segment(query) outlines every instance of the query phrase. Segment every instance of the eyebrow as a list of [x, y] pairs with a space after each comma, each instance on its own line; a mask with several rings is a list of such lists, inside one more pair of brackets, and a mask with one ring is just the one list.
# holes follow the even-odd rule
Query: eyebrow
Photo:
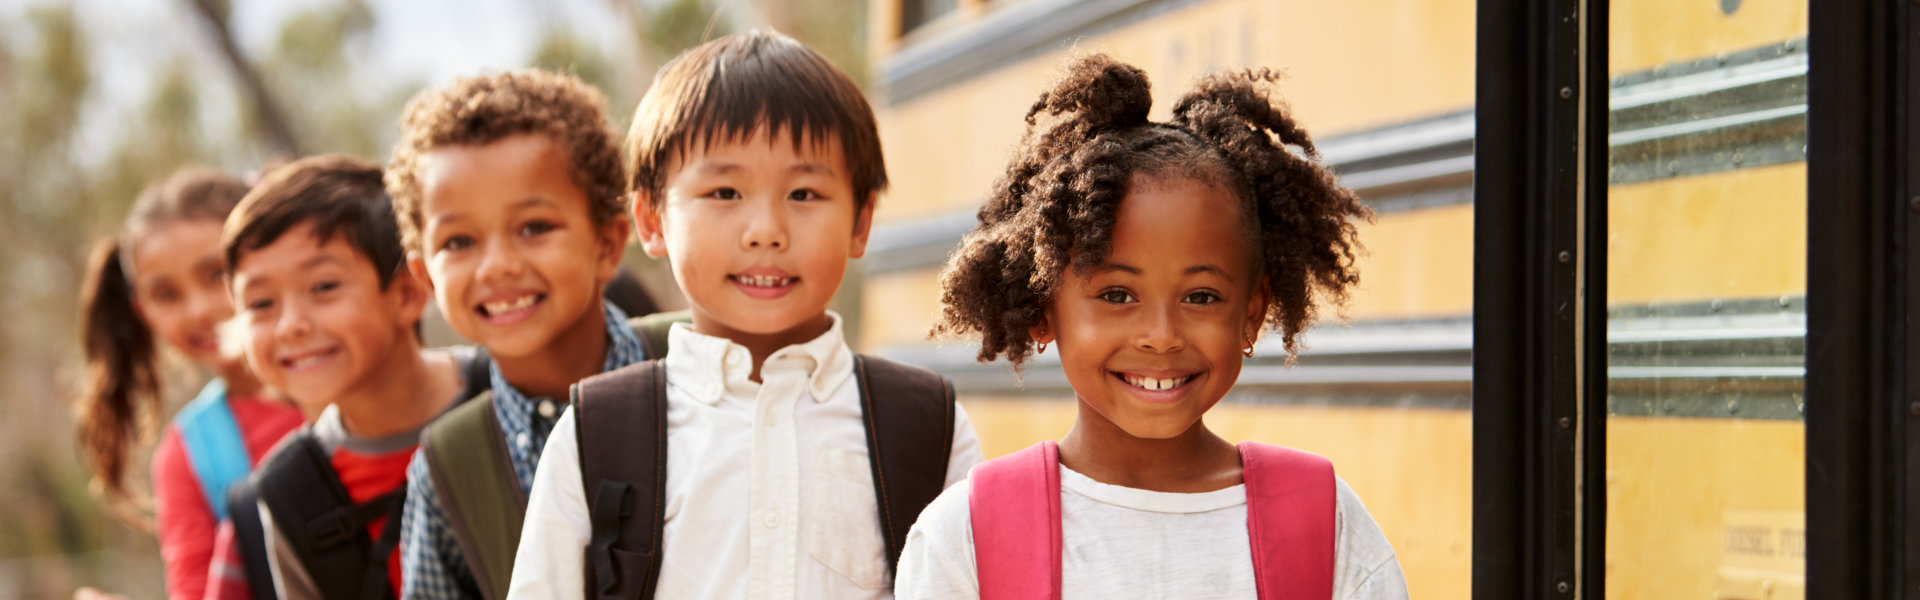
[[[1226, 279], [1231, 282], [1236, 280], [1223, 269], [1213, 264], [1201, 264], [1186, 268], [1182, 275], [1190, 275], [1206, 273], [1211, 273]], [[1108, 262], [1093, 269], [1091, 273], [1095, 274], [1118, 271], [1134, 275], [1143, 275], [1143, 270], [1128, 264]]]
[[[695, 173], [699, 175], [726, 175], [736, 173], [745, 169], [740, 163], [714, 161], [705, 163], [694, 169]], [[788, 172], [806, 174], [814, 174], [832, 176], [837, 174], [834, 170], [822, 163], [811, 161], [804, 161], [787, 168]]]
[[[323, 254], [303, 261], [292, 270], [296, 272], [309, 270], [328, 263], [339, 264], [345, 264], [349, 262], [331, 254]], [[247, 276], [237, 288], [242, 290], [249, 289], [272, 281], [272, 272], [257, 276]], [[240, 277], [245, 273], [235, 273], [235, 281], [241, 281]]]
[[[544, 196], [532, 196], [509, 203], [506, 207], [508, 211], [516, 210], [536, 205], [558, 206], [556, 202]], [[457, 222], [465, 216], [460, 213], [441, 213], [433, 216], [428, 220], [428, 224], [436, 225], [451, 222]]]

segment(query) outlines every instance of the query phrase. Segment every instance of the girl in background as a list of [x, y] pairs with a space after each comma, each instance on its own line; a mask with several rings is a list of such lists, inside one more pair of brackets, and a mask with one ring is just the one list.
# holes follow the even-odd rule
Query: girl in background
[[269, 397], [238, 351], [221, 343], [218, 328], [235, 313], [225, 286], [219, 239], [225, 217], [248, 190], [239, 179], [210, 168], [186, 168], [142, 191], [120, 231], [94, 248], [82, 293], [82, 335], [88, 370], [85, 389], [77, 404], [79, 440], [97, 492], [124, 521], [145, 529], [145, 498], [130, 488], [126, 471], [135, 446], [148, 440], [163, 408], [160, 343], [217, 375], [167, 426], [152, 459], [153, 525], [157, 525], [169, 598], [202, 598], [217, 525], [224, 516], [226, 487], [243, 476], [276, 442], [303, 422], [302, 415], [289, 402]]

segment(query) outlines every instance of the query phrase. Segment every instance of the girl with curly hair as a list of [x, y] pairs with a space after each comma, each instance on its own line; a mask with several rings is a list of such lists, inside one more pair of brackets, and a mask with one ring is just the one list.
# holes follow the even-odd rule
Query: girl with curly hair
[[1335, 477], [1329, 461], [1311, 453], [1249, 442], [1236, 445], [1208, 430], [1202, 416], [1231, 390], [1262, 329], [1276, 328], [1291, 361], [1320, 300], [1340, 304], [1357, 281], [1355, 221], [1372, 215], [1318, 160], [1313, 140], [1266, 88], [1278, 76], [1267, 69], [1204, 78], [1175, 104], [1168, 122], [1149, 122], [1150, 88], [1144, 72], [1100, 54], [1080, 59], [1028, 110], [1025, 141], [942, 276], [943, 310], [934, 334], [980, 336], [982, 362], [1004, 357], [1017, 367], [1053, 347], [1078, 400], [1078, 418], [1067, 436], [979, 465], [965, 485], [952, 486], [928, 507], [909, 535], [896, 588], [900, 598], [1050, 596], [1164, 598], [1402, 598], [1406, 583], [1392, 549], [1354, 492]]

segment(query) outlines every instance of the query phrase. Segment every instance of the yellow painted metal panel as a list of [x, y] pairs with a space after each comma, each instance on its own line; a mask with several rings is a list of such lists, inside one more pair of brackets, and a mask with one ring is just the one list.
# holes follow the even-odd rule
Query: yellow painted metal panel
[[1473, 103], [1473, 3], [1469, 0], [1358, 0], [1347, 2], [1216, 0], [1193, 5], [1076, 42], [1073, 48], [1044, 53], [893, 106], [876, 107], [894, 188], [877, 215], [881, 223], [978, 205], [1003, 169], [1024, 125], [1023, 115], [1033, 100], [1056, 75], [1061, 64], [1077, 52], [1103, 51], [1145, 69], [1156, 86], [1157, 119], [1198, 76], [1220, 68], [1273, 67], [1288, 73], [1280, 92], [1308, 128], [1320, 137], [1466, 109]]
[[1609, 187], [1608, 304], [1769, 297], [1806, 292], [1806, 233], [1805, 162]]
[[1805, 37], [1808, 30], [1809, 2], [1791, 2], [1746, 0], [1730, 16], [1721, 10], [1722, 2], [1711, 0], [1617, 0], [1608, 4], [1610, 27], [1609, 70], [1615, 74], [1647, 70], [1664, 63], [1710, 57]]
[[860, 290], [862, 297], [862, 325], [857, 347], [867, 349], [895, 346], [924, 344], [928, 333], [940, 309], [940, 291], [938, 285], [938, 270], [929, 269], [915, 271], [870, 275]]
[[1361, 224], [1359, 237], [1367, 252], [1357, 263], [1361, 276], [1360, 288], [1352, 293], [1347, 314], [1355, 320], [1413, 318], [1469, 314], [1472, 310], [1473, 209], [1470, 203], [1379, 215], [1373, 224]]
[[1658, 418], [1613, 416], [1608, 423], [1606, 596], [1610, 599], [1671, 598], [1791, 598], [1804, 594], [1805, 430], [1800, 421]]

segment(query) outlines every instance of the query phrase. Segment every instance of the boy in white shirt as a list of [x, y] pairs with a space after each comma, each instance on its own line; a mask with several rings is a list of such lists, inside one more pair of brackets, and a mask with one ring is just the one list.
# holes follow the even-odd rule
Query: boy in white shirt
[[575, 402], [553, 431], [532, 489], [509, 594], [513, 597], [814, 598], [891, 598], [892, 570], [907, 529], [938, 490], [961, 480], [981, 457], [976, 438], [943, 379], [923, 370], [852, 354], [845, 344], [839, 316], [826, 310], [850, 259], [864, 255], [876, 194], [887, 184], [874, 118], [860, 91], [844, 74], [808, 48], [778, 33], [752, 32], [715, 40], [688, 51], [663, 68], [638, 109], [629, 138], [636, 227], [648, 255], [669, 258], [676, 279], [692, 304], [692, 323], [673, 325], [666, 357], [586, 380], [574, 387]]

